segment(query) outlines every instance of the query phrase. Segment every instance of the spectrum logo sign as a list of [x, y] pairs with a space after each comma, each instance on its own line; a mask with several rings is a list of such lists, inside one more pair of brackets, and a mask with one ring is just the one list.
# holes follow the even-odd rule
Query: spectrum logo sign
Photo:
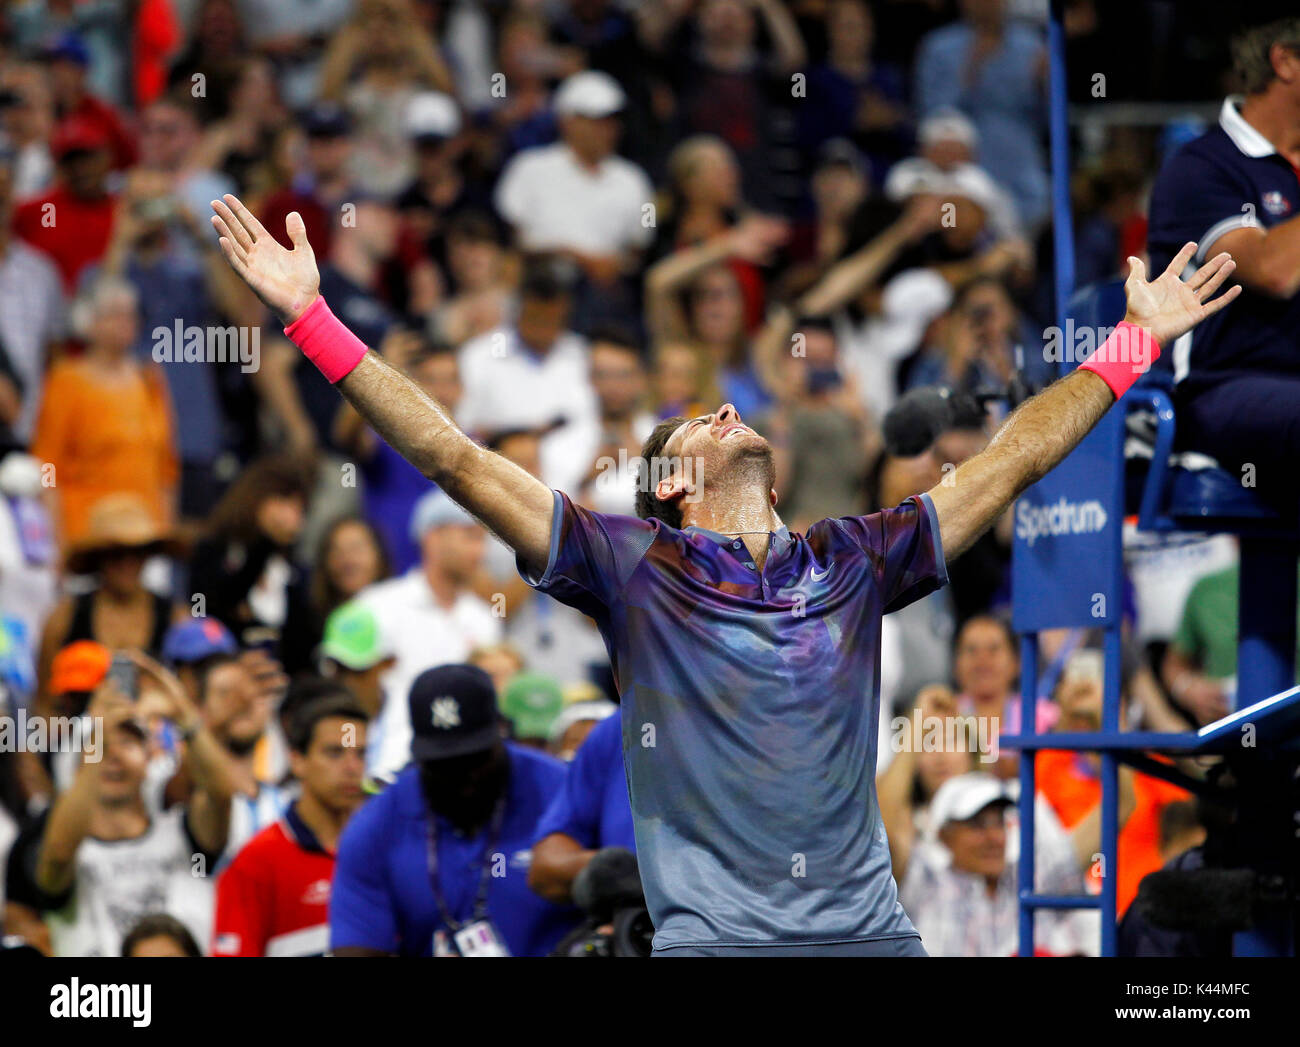
[[1095, 500], [1079, 503], [1062, 497], [1057, 503], [1039, 506], [1022, 501], [1016, 505], [1016, 536], [1032, 547], [1037, 538], [1099, 533], [1104, 529], [1108, 521], [1107, 514], [1099, 501]]

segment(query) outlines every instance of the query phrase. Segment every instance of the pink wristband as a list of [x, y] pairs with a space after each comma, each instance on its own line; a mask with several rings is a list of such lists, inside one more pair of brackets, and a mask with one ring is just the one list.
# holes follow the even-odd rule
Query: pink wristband
[[1080, 369], [1090, 370], [1102, 378], [1118, 400], [1145, 373], [1159, 356], [1161, 351], [1156, 339], [1144, 327], [1123, 320], [1102, 344], [1080, 365]]
[[284, 329], [284, 333], [322, 373], [330, 383], [337, 383], [354, 369], [366, 354], [367, 348], [331, 311], [322, 296], [318, 295], [303, 313]]

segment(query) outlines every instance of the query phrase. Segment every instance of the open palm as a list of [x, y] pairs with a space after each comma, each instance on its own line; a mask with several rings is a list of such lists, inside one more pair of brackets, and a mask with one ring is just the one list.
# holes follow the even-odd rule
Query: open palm
[[1187, 243], [1156, 280], [1148, 282], [1144, 265], [1140, 259], [1130, 258], [1130, 274], [1125, 284], [1127, 303], [1126, 320], [1146, 328], [1162, 347], [1223, 308], [1238, 296], [1242, 287], [1237, 284], [1215, 300], [1210, 299], [1236, 267], [1229, 253], [1221, 253], [1210, 260], [1184, 282], [1180, 275], [1196, 252], [1197, 244]]
[[316, 297], [319, 289], [319, 270], [300, 215], [295, 211], [286, 218], [286, 229], [294, 248], [289, 251], [279, 244], [236, 196], [228, 194], [221, 200], [213, 200], [211, 205], [215, 213], [211, 220], [219, 235], [219, 244], [229, 264], [286, 326], [299, 316]]

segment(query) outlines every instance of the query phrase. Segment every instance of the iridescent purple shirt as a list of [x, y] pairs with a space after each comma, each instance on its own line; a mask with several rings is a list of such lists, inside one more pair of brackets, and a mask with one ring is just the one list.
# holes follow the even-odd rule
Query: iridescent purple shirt
[[771, 536], [768, 557], [759, 571], [742, 542], [694, 526], [679, 531], [662, 523], [590, 512], [556, 491], [549, 562], [540, 578], [520, 569], [528, 583], [593, 617], [605, 639], [622, 701], [623, 751], [642, 879], [659, 951], [677, 946], [849, 942], [916, 934], [899, 901], [874, 788], [881, 618], [947, 583], [934, 506], [924, 494], [877, 514], [819, 521], [803, 536], [782, 529]]

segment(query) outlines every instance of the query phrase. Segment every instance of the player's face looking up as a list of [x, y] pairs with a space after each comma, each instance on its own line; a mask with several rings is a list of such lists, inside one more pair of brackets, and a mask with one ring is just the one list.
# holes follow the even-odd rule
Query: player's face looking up
[[666, 468], [660, 468], [654, 476], [658, 482], [656, 494], [663, 501], [683, 495], [702, 495], [706, 483], [714, 487], [724, 487], [739, 476], [747, 463], [757, 463], [765, 478], [765, 487], [770, 490], [774, 476], [772, 450], [767, 440], [743, 423], [733, 404], [725, 403], [714, 413], [695, 417], [681, 424], [664, 445], [663, 456], [672, 466], [671, 476]]

